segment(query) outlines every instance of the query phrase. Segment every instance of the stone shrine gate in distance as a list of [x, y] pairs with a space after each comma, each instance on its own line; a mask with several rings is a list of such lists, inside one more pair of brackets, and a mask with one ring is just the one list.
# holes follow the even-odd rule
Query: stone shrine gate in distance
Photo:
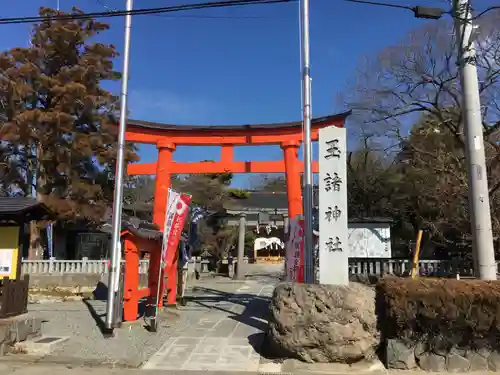
[[[302, 141], [302, 121], [274, 124], [228, 126], [186, 126], [162, 124], [142, 121], [128, 120], [126, 136], [126, 141], [143, 144], [155, 144], [158, 150], [158, 160], [154, 163], [137, 163], [129, 164], [127, 170], [128, 175], [156, 175], [156, 183], [154, 201], [153, 222], [163, 229], [171, 174], [239, 173], [285, 173], [289, 218], [302, 214], [302, 189], [300, 175], [303, 170], [303, 163], [298, 157], [298, 151]], [[283, 151], [284, 159], [279, 161], [234, 161], [234, 146], [259, 146], [261, 145], [279, 145]], [[172, 157], [177, 146], [221, 146], [220, 161], [187, 162], [175, 162]], [[344, 128], [346, 118], [351, 112], [347, 112], [312, 119], [311, 137], [313, 141], [318, 141], [319, 129], [333, 126]], [[167, 304], [176, 304], [177, 267], [175, 254], [167, 254], [167, 264], [172, 265], [167, 272]], [[318, 173], [318, 161], [313, 161], [313, 173]], [[159, 263], [159, 259], [151, 259], [152, 264]]]

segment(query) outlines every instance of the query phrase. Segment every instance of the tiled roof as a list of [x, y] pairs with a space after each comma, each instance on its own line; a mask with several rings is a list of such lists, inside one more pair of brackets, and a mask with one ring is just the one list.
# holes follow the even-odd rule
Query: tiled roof
[[[178, 131], [186, 131], [190, 130], [197, 131], [213, 131], [236, 130], [280, 128], [292, 128], [302, 126], [302, 121], [298, 121], [282, 123], [266, 124], [256, 124], [234, 125], [204, 125], [200, 126], [188, 125], [179, 125], [159, 123], [128, 119], [127, 123], [128, 125], [140, 128], [155, 129]], [[313, 126], [316, 124], [334, 120], [343, 120], [351, 114], [351, 110], [346, 112], [320, 117], [313, 118], [311, 122]]]
[[[249, 193], [249, 197], [245, 199], [237, 199], [232, 201], [228, 204], [226, 208], [234, 210], [237, 209], [268, 209], [286, 210], [288, 207], [288, 200], [286, 192], [275, 192], [257, 191], [253, 191]], [[313, 201], [315, 206], [319, 205], [318, 204], [318, 194], [315, 192], [313, 196]]]
[[[139, 237], [147, 239], [158, 240], [162, 239], [163, 233], [160, 231], [158, 226], [152, 223], [138, 219], [138, 218], [129, 216], [124, 214], [122, 217], [122, 226], [121, 231], [129, 230], [133, 234]], [[105, 224], [101, 225], [101, 231], [108, 233], [112, 233], [112, 223], [110, 219]]]
[[36, 199], [24, 197], [0, 197], [0, 219], [7, 218], [5, 219], [10, 219], [14, 217], [18, 217], [23, 216], [27, 219], [36, 220], [40, 219], [50, 214], [50, 211], [46, 205], [42, 203], [36, 201]]
[[236, 199], [231, 201], [226, 205], [225, 209], [260, 209], [258, 208], [267, 209], [287, 209], [288, 205], [287, 194], [280, 192], [250, 192], [248, 197], [243, 199]]

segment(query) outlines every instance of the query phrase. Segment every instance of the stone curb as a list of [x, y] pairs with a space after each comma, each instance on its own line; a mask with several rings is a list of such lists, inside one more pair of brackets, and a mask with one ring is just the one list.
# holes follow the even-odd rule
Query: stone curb
[[[306, 366], [309, 368], [294, 368], [294, 366], [286, 366], [289, 368], [284, 368], [283, 364], [275, 363], [260, 363], [258, 371], [224, 371], [220, 370], [214, 371], [167, 370], [141, 369], [143, 362], [136, 362], [120, 361], [112, 362], [100, 360], [96, 358], [88, 359], [73, 357], [64, 357], [49, 355], [44, 356], [24, 355], [7, 355], [0, 359], [0, 364], [20, 365], [42, 367], [48, 367], [52, 366], [63, 367], [70, 369], [80, 368], [109, 370], [116, 369], [120, 369], [127, 372], [136, 370], [143, 372], [161, 372], [166, 375], [177, 373], [187, 375], [209, 375], [212, 373], [216, 374], [253, 375], [315, 375], [332, 375], [369, 374], [378, 375], [396, 372], [387, 370], [379, 371], [370, 371], [357, 368], [351, 368], [343, 370], [339, 370], [338, 366], [334, 365], [333, 366], [301, 363], [301, 366]], [[407, 371], [406, 374], [415, 374], [418, 372]]]
[[[29, 373], [29, 368], [38, 369], [66, 369], [70, 370], [74, 373], [80, 369], [88, 375], [94, 374], [99, 375], [115, 374], [114, 370], [119, 370], [121, 375], [138, 375], [146, 373], [168, 375], [276, 375], [341, 375], [364, 374], [370, 373], [376, 375], [448, 375], [451, 373], [445, 373], [441, 372], [431, 373], [420, 370], [416, 371], [406, 370], [390, 370], [366, 372], [353, 370], [347, 371], [323, 371], [299, 370], [291, 372], [283, 371], [279, 372], [251, 371], [200, 371], [178, 370], [145, 370], [122, 363], [103, 363], [96, 360], [85, 360], [74, 358], [67, 358], [65, 359], [40, 361], [42, 359], [27, 355], [9, 355], [0, 359], [0, 366], [5, 365], [12, 366], [8, 373], [14, 373], [21, 369], [25, 373]], [[493, 373], [486, 371], [479, 372], [455, 373], [455, 375], [488, 375]]]
[[306, 363], [292, 359], [286, 359], [281, 365], [281, 373], [299, 374], [322, 375], [353, 374], [359, 375], [364, 374], [368, 375], [371, 374], [375, 375], [382, 374], [386, 374], [388, 371], [380, 361], [364, 362], [351, 365], [339, 363]]
[[12, 364], [14, 365], [19, 364], [41, 366], [49, 366], [54, 365], [64, 367], [100, 368], [107, 369], [114, 369], [118, 368], [123, 369], [138, 369], [144, 361], [139, 362], [117, 361], [114, 362], [102, 360], [95, 358], [91, 358], [87, 359], [75, 357], [63, 357], [51, 355], [39, 356], [25, 354], [27, 355], [16, 354], [18, 355], [8, 355], [0, 358], [0, 364]]

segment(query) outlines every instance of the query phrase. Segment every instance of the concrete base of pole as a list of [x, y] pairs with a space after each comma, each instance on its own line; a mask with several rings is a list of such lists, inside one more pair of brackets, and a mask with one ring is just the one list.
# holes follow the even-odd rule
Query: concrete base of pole
[[232, 277], [236, 280], [244, 280], [246, 275], [245, 270], [245, 265], [243, 261], [241, 264], [241, 268], [239, 265], [241, 263], [238, 263], [234, 264], [234, 277]]

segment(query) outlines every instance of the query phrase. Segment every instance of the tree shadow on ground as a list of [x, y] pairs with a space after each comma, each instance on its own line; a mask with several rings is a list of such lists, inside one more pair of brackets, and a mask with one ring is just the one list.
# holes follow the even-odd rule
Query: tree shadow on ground
[[87, 308], [90, 314], [94, 320], [98, 328], [103, 335], [106, 336], [109, 330], [105, 327], [105, 323], [103, 319], [104, 318], [106, 314], [99, 314], [96, 310], [92, 305], [88, 299], [83, 299], [82, 301]]
[[267, 332], [261, 332], [248, 336], [248, 342], [253, 348], [261, 357], [274, 362], [282, 362], [286, 358], [291, 358], [294, 356], [287, 353], [285, 356], [283, 353], [283, 349], [273, 347], [267, 338]]

